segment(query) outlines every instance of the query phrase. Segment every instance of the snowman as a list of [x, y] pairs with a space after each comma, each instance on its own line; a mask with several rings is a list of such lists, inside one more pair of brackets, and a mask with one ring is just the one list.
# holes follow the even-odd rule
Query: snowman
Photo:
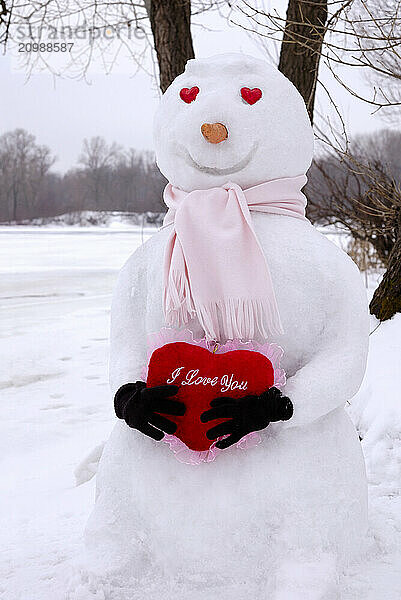
[[[236, 53], [188, 61], [185, 72], [175, 79], [163, 96], [155, 120], [155, 145], [158, 166], [169, 182], [164, 195], [169, 211], [164, 226], [131, 256], [119, 274], [112, 307], [110, 379], [118, 420], [104, 451], [98, 470], [96, 503], [85, 532], [89, 552], [111, 573], [129, 573], [148, 599], [158, 577], [165, 589], [155, 593], [154, 598], [173, 597], [249, 599], [304, 600], [338, 598], [337, 581], [340, 572], [361, 550], [367, 522], [367, 493], [364, 463], [358, 436], [344, 408], [359, 388], [364, 373], [368, 343], [368, 317], [365, 293], [357, 267], [349, 257], [316, 230], [304, 216], [305, 199], [301, 191], [313, 155], [313, 133], [304, 103], [298, 91], [277, 69], [262, 61]], [[162, 438], [175, 432], [174, 416], [185, 414], [186, 406], [177, 400], [175, 385], [146, 387], [142, 370], [148, 361], [148, 337], [166, 327], [220, 343], [236, 338], [278, 344], [283, 350], [282, 364], [287, 380], [281, 391], [274, 387], [259, 395], [217, 401], [201, 416], [221, 448], [216, 460], [195, 465], [178, 462]], [[236, 447], [243, 436], [259, 430], [260, 443], [244, 451]], [[226, 417], [224, 426], [215, 426], [217, 418]]]

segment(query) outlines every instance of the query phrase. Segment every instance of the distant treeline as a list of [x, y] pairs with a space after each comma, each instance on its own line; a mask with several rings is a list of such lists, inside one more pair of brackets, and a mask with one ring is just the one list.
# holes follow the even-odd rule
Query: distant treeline
[[[20, 221], [83, 211], [115, 211], [133, 213], [153, 212], [157, 213], [166, 211], [161, 196], [166, 181], [158, 169], [153, 154], [132, 149], [126, 150], [114, 143], [108, 144], [102, 137], [85, 138], [77, 166], [61, 176], [52, 169], [55, 159], [48, 147], [38, 144], [33, 136], [21, 128], [0, 135], [0, 222]], [[361, 212], [358, 207], [367, 202], [370, 206], [384, 187], [383, 176], [387, 181], [386, 185], [399, 187], [401, 180], [401, 131], [383, 130], [369, 135], [359, 136], [353, 140], [346, 156], [331, 151], [316, 160], [308, 173], [309, 181], [306, 191], [309, 200], [308, 215], [313, 222], [342, 224], [347, 228], [358, 211], [357, 223], [351, 232], [354, 237], [366, 236], [361, 230]], [[375, 239], [383, 233], [384, 222], [380, 211], [375, 216], [375, 226], [371, 237]], [[387, 230], [381, 241], [387, 245]], [[379, 179], [381, 188], [372, 184]]]
[[61, 175], [51, 170], [56, 160], [48, 147], [37, 144], [34, 136], [21, 128], [0, 135], [0, 222], [21, 221], [38, 217], [50, 217], [66, 213], [87, 210], [101, 211], [146, 212], [160, 212], [165, 210], [162, 200], [162, 190], [167, 182], [157, 168], [153, 155], [146, 152], [138, 152], [133, 149], [125, 150], [116, 144], [108, 144], [102, 137], [95, 137], [84, 141], [82, 151], [76, 167]]

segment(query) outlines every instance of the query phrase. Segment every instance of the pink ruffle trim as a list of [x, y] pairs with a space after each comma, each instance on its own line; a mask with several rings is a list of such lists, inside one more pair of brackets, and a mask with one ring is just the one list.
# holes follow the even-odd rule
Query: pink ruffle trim
[[[286, 382], [285, 372], [280, 366], [280, 361], [283, 355], [283, 350], [279, 345], [272, 343], [260, 344], [256, 342], [243, 342], [239, 340], [229, 340], [224, 344], [218, 344], [216, 349], [216, 343], [204, 339], [194, 340], [192, 332], [186, 329], [180, 330], [169, 328], [163, 328], [157, 333], [149, 335], [148, 346], [148, 358], [147, 363], [142, 372], [143, 381], [147, 380], [149, 359], [155, 350], [169, 343], [180, 341], [201, 347], [220, 354], [236, 350], [248, 350], [258, 352], [269, 358], [273, 366], [274, 372], [274, 386], [280, 389], [284, 387]], [[168, 444], [178, 461], [186, 464], [197, 465], [214, 461], [217, 455], [223, 451], [215, 446], [217, 439], [207, 451], [197, 451], [189, 449], [183, 441], [173, 435], [165, 434], [163, 441]], [[260, 433], [254, 432], [245, 436], [235, 445], [238, 449], [245, 450], [257, 446], [261, 441]]]

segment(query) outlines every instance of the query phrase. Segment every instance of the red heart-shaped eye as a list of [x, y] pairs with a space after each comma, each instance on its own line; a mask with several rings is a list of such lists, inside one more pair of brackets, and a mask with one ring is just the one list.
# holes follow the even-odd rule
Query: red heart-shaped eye
[[199, 88], [195, 86], [191, 88], [182, 88], [180, 91], [180, 96], [183, 101], [189, 104], [195, 100], [199, 92]]
[[262, 96], [262, 92], [259, 88], [255, 88], [251, 89], [246, 87], [244, 87], [240, 90], [242, 98], [249, 104], [252, 105], [258, 101]]

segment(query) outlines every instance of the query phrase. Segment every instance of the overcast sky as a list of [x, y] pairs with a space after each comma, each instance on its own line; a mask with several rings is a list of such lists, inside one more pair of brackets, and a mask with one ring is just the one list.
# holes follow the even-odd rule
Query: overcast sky
[[[14, 57], [8, 54], [0, 56], [0, 134], [17, 127], [25, 128], [36, 136], [38, 142], [48, 145], [57, 157], [55, 169], [62, 172], [76, 164], [84, 138], [99, 135], [103, 136], [110, 142], [115, 141], [123, 146], [141, 149], [152, 149], [152, 120], [159, 94], [155, 80], [144, 72], [133, 73], [132, 62], [123, 56], [112, 73], [106, 76], [101, 65], [96, 65], [89, 74], [89, 82], [58, 78], [56, 82], [50, 73], [35, 74], [27, 81], [23, 70], [18, 70], [18, 64]], [[194, 25], [193, 33], [196, 56], [204, 57], [223, 52], [242, 52], [259, 57], [264, 57], [262, 49], [240, 28], [230, 26], [214, 11], [201, 19], [208, 29]], [[378, 115], [371, 115], [372, 108], [354, 99], [331, 79], [328, 74], [323, 74], [327, 85], [333, 90], [350, 134], [372, 131], [387, 126]], [[320, 92], [318, 98], [318, 110], [325, 115], [331, 110], [324, 94]], [[356, 70], [352, 74], [353, 80], [360, 89], [367, 85]]]

